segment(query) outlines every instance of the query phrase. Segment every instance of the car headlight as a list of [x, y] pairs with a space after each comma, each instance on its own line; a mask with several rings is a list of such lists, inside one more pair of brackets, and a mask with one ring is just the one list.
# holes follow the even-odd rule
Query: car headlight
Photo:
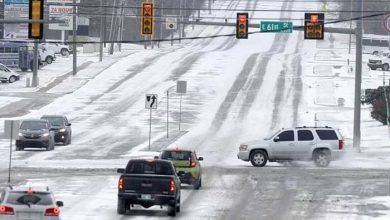
[[49, 133], [45, 133], [44, 132], [43, 137], [47, 137], [51, 134]]
[[23, 136], [23, 133], [20, 133], [17, 135], [22, 136]]
[[246, 151], [248, 147], [247, 145], [240, 145], [239, 150], [242, 151]]
[[67, 130], [64, 128], [60, 129], [59, 128], [59, 132], [65, 132]]

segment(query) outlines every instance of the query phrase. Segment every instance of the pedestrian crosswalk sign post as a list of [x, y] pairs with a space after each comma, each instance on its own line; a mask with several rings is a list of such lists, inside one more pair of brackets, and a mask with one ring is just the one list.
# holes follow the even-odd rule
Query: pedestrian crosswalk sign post
[[145, 108], [148, 109], [157, 109], [157, 98], [158, 98], [157, 94], [146, 94], [145, 103]]

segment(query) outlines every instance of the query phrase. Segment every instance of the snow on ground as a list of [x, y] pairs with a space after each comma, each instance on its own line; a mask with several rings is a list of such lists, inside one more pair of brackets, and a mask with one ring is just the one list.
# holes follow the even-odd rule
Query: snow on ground
[[[217, 39], [205, 47], [196, 45], [196, 42], [187, 42], [185, 47], [179, 44], [172, 46], [163, 43], [160, 49], [148, 50], [141, 48], [132, 48], [121, 54], [117, 54], [111, 57], [105, 56], [103, 63], [99, 63], [96, 54], [79, 56], [79, 63], [91, 62], [88, 67], [80, 71], [77, 76], [67, 78], [61, 83], [49, 90], [50, 93], [67, 94], [40, 110], [32, 112], [24, 117], [38, 117], [43, 114], [50, 113], [67, 114], [71, 120], [91, 116], [84, 124], [74, 124], [74, 131], [87, 134], [84, 138], [90, 140], [114, 128], [104, 124], [98, 134], [89, 134], [89, 124], [108, 114], [102, 110], [106, 104], [126, 102], [135, 103], [132, 108], [116, 118], [118, 122], [142, 128], [142, 136], [147, 133], [147, 123], [148, 111], [143, 111], [145, 89], [154, 84], [154, 88], [147, 93], [156, 93], [163, 99], [167, 89], [175, 86], [175, 79], [166, 81], [163, 73], [169, 73], [178, 67], [175, 62], [195, 51], [208, 53], [196, 62], [185, 76], [177, 78], [189, 82], [189, 96], [195, 93], [206, 94], [202, 105], [191, 105], [189, 100], [185, 100], [183, 110], [196, 112], [203, 116], [196, 122], [184, 122], [182, 127], [189, 132], [170, 146], [196, 146], [206, 134], [216, 111], [223, 100], [232, 80], [243, 67], [234, 63], [243, 63], [252, 53], [262, 53], [268, 50], [276, 34], [249, 36], [258, 41], [260, 45], [250, 45], [242, 41], [228, 51], [213, 51], [224, 39]], [[332, 162], [329, 169], [348, 168], [390, 168], [390, 147], [387, 127], [370, 118], [368, 106], [362, 106], [362, 153], [356, 153], [351, 144], [353, 133], [353, 106], [354, 76], [348, 65], [348, 58], [353, 65], [354, 57], [347, 54], [346, 36], [333, 35], [337, 42], [331, 50], [329, 40], [317, 43], [307, 42], [303, 43], [303, 68], [302, 72], [304, 92], [304, 98], [299, 114], [299, 121], [305, 125], [325, 125], [339, 127], [347, 142], [346, 156], [342, 160]], [[99, 176], [91, 176], [70, 178], [64, 182], [62, 178], [54, 178], [49, 180], [35, 179], [30, 182], [53, 186], [57, 197], [66, 199], [69, 204], [77, 203], [88, 204], [82, 211], [77, 207], [64, 207], [63, 219], [70, 219], [75, 216], [89, 214], [85, 219], [111, 219], [115, 209], [116, 176]], [[146, 151], [148, 146], [147, 142], [134, 146], [120, 158], [99, 160], [87, 159], [52, 160], [53, 156], [68, 152], [72, 148], [76, 146], [82, 150], [86, 150], [92, 146], [81, 140], [69, 146], [60, 147], [53, 152], [43, 152], [25, 160], [19, 151], [14, 154], [14, 166], [21, 167], [83, 168], [112, 169], [124, 166], [129, 158], [138, 157], [152, 157], [158, 153]], [[204, 166], [248, 166], [248, 163], [240, 161], [236, 157], [239, 142], [255, 138], [261, 138], [269, 134], [269, 126], [262, 126], [258, 123], [269, 122], [269, 113], [265, 114], [269, 109], [257, 100], [249, 113], [245, 124], [235, 124], [233, 120], [226, 121], [219, 136], [224, 137], [235, 131], [242, 130], [239, 137], [230, 135], [230, 145], [226, 147], [224, 160], [220, 162], [221, 155], [212, 149], [202, 149], [208, 159], [204, 162]], [[31, 92], [43, 87], [71, 71], [71, 58], [59, 58], [56, 62], [40, 71], [40, 88], [25, 88], [25, 79], [32, 74], [27, 72], [18, 83], [3, 86], [1, 92]], [[142, 75], [135, 75], [132, 84], [121, 85], [114, 89], [114, 93], [103, 94], [140, 65], [145, 65], [149, 58], [163, 54], [163, 58], [156, 61], [155, 65], [142, 71]], [[369, 71], [364, 68], [362, 88], [375, 88], [382, 83], [382, 71]], [[276, 92], [273, 87], [278, 79], [268, 74], [261, 89], [262, 98], [270, 103]], [[279, 65], [286, 55], [274, 55], [266, 72], [280, 73], [284, 68]], [[0, 167], [7, 167], [8, 143], [5, 139], [0, 145]], [[199, 212], [215, 213], [217, 201], [204, 202], [204, 207], [198, 207]], [[214, 33], [214, 28], [196, 28], [193, 32], [190, 26], [186, 29], [194, 36]], [[284, 112], [280, 125], [291, 125], [291, 116]], [[152, 142], [164, 136], [165, 132], [161, 129], [154, 133]], [[238, 98], [230, 113], [231, 118], [236, 117], [234, 110], [243, 100]], [[97, 149], [93, 156], [100, 156], [108, 153], [109, 149]], [[372, 198], [372, 202], [383, 202], [389, 206], [387, 197]], [[296, 42], [302, 35], [294, 32], [288, 42]], [[94, 196], [84, 197], [85, 201], [77, 201], [82, 197], [78, 191]], [[96, 95], [104, 98], [97, 103], [90, 103]], [[129, 93], [134, 94], [130, 101], [120, 98]], [[122, 136], [128, 131], [118, 129], [115, 135]], [[4, 105], [19, 99], [4, 98]], [[287, 48], [283, 53], [294, 54], [294, 48]], [[89, 184], [92, 188], [87, 192], [80, 190]], [[164, 110], [157, 112], [159, 118], [164, 118]], [[315, 167], [310, 163], [301, 162], [309, 168]], [[234, 182], [234, 177], [229, 177], [224, 182]], [[223, 1], [217, 1], [218, 7], [224, 7]], [[270, 163], [269, 166], [285, 166], [278, 163]], [[215, 16], [224, 16], [226, 12], [218, 12]], [[225, 28], [224, 33], [230, 33], [234, 30]], [[212, 197], [223, 203], [224, 198]], [[219, 192], [215, 190], [212, 195], [217, 197]], [[99, 201], [98, 206], [88, 201]], [[294, 60], [290, 55], [288, 62]], [[248, 77], [254, 76], [252, 71]], [[189, 195], [188, 190], [183, 197]], [[157, 131], [157, 125], [152, 128]], [[142, 116], [134, 119], [136, 115]], [[386, 73], [387, 79], [390, 74]]]

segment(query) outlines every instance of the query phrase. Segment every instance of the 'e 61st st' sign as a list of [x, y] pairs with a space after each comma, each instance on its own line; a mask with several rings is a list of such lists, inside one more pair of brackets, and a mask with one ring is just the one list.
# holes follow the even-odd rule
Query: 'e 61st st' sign
[[261, 21], [260, 26], [260, 31], [263, 32], [270, 32], [287, 33], [292, 33], [293, 27], [293, 26], [292, 22], [271, 21], [270, 21]]

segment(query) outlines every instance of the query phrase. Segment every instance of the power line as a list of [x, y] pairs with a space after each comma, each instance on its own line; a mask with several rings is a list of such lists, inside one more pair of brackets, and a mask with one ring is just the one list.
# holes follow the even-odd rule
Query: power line
[[[328, 10], [324, 12], [325, 11], [318, 10], [296, 9], [239, 9], [217, 8], [210, 8], [212, 9], [204, 8], [192, 8], [162, 7], [156, 7], [153, 9], [157, 10], [188, 11], [222, 11], [241, 12], [245, 11], [250, 12], [298, 12], [317, 13], [315, 12], [324, 13], [334, 13], [338, 12], [341, 13], [346, 12], [351, 13], [361, 13], [359, 12], [369, 13], [373, 12], [374, 13], [383, 13], [390, 12], [389, 10], [366, 10], [362, 11], [358, 10]], [[75, 5], [80, 7], [95, 8], [100, 8], [121, 9], [121, 8], [128, 9], [138, 9], [140, 12], [142, 8], [141, 6], [124, 6], [102, 5], [104, 6], [96, 5], [83, 5], [77, 4]], [[73, 4], [72, 4], [68, 4], [66, 5], [73, 6]]]

